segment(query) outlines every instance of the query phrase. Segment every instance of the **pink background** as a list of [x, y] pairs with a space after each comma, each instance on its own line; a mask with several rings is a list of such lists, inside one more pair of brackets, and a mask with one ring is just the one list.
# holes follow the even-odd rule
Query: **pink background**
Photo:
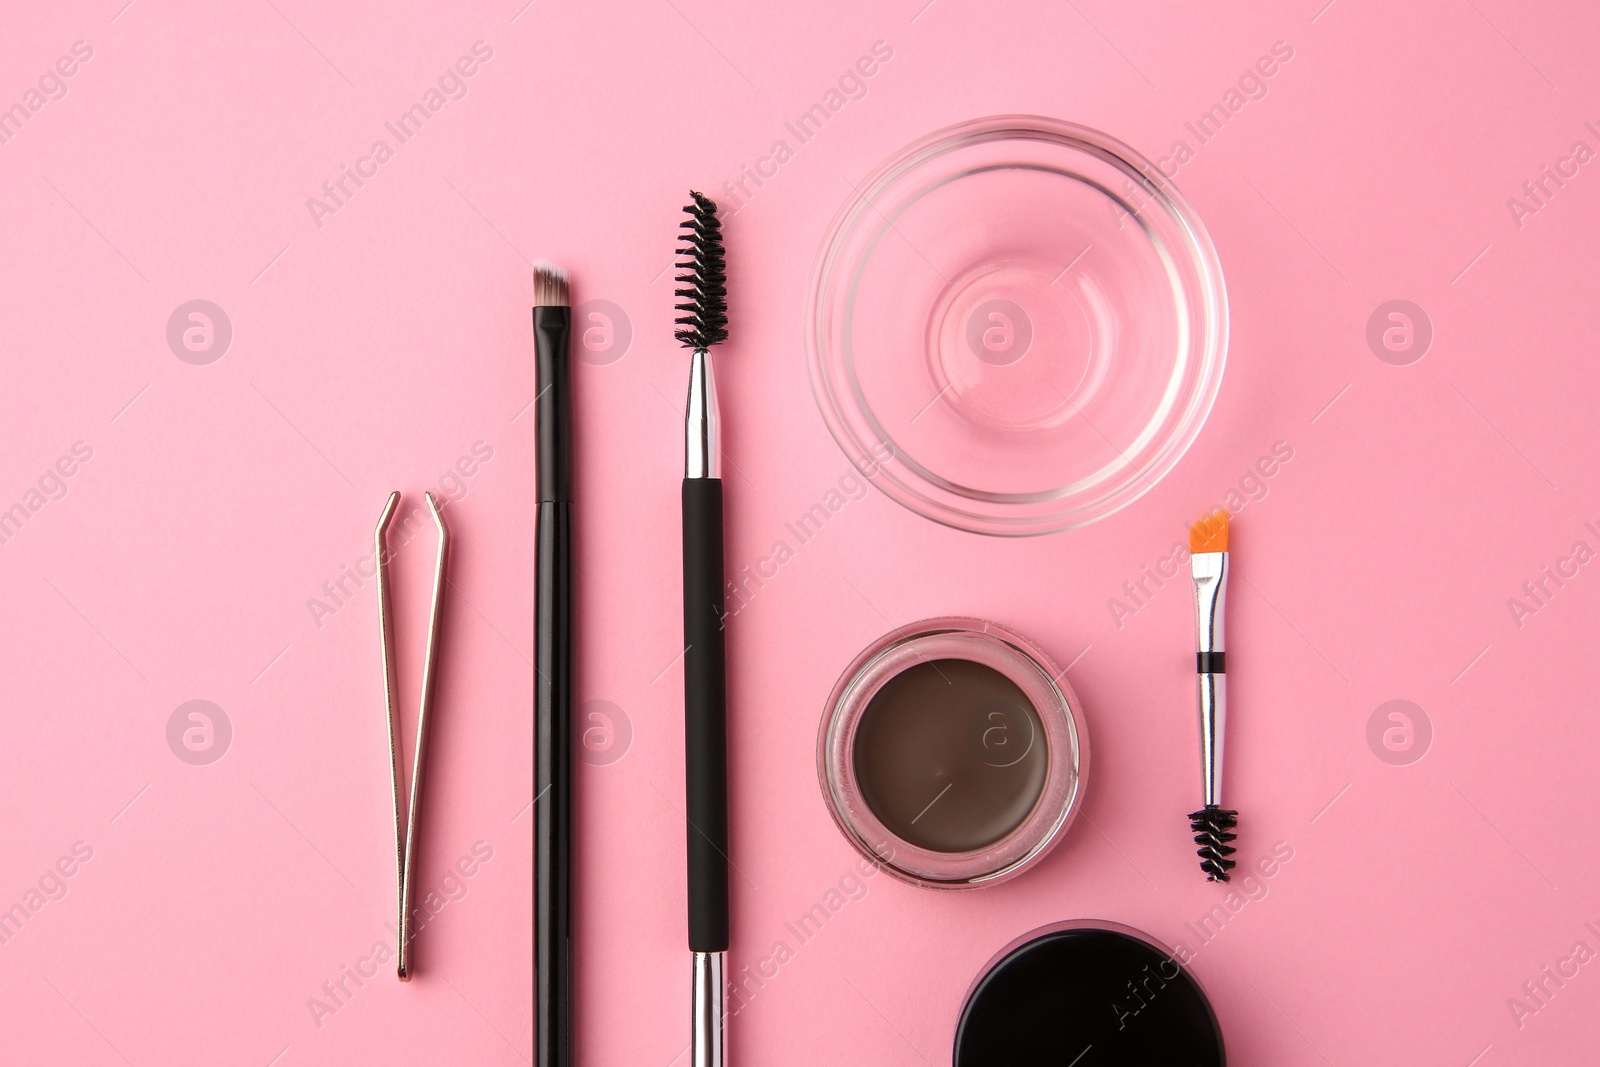
[[[364, 4], [72, 1], [9, 14], [0, 42], [0, 104], [17, 101], [80, 40], [94, 53], [0, 150], [8, 254], [0, 258], [5, 390], [0, 395], [0, 506], [41, 504], [0, 549], [7, 662], [0, 768], [0, 907], [53, 894], [0, 949], [5, 1062], [139, 1065], [523, 1062], [530, 1056], [532, 474], [530, 259], [550, 258], [573, 272], [576, 301], [610, 300], [632, 329], [580, 366], [581, 700], [611, 702], [631, 723], [577, 765], [581, 1062], [669, 1067], [687, 1043], [677, 509], [685, 360], [670, 339], [670, 251], [687, 187], [715, 193], [786, 138], [794, 154], [730, 221], [734, 337], [725, 357], [730, 571], [755, 562], [849, 470], [814, 408], [801, 322], [812, 255], [851, 184], [902, 144], [948, 123], [995, 112], [1041, 112], [1108, 130], [1156, 159], [1280, 40], [1294, 56], [1177, 175], [1217, 243], [1231, 293], [1232, 347], [1218, 405], [1194, 449], [1153, 493], [1096, 527], [1008, 543], [938, 528], [873, 493], [849, 504], [739, 613], [730, 633], [736, 969], [789, 948], [732, 1024], [731, 1063], [945, 1064], [965, 989], [994, 951], [1037, 925], [1082, 915], [1125, 922], [1192, 950], [1238, 1065], [1578, 1063], [1600, 1037], [1600, 963], [1564, 963], [1579, 942], [1600, 950], [1600, 851], [1594, 849], [1598, 564], [1559, 564], [1578, 541], [1600, 550], [1600, 483], [1594, 453], [1598, 161], [1518, 222], [1506, 202], [1580, 141], [1600, 150], [1600, 19], [1590, 4], [1467, 0], [1174, 4], [721, 4], [705, 0]], [[1094, 744], [1086, 816], [1044, 864], [1009, 885], [967, 895], [932, 894], [875, 877], [803, 945], [787, 927], [841, 884], [857, 859], [828, 820], [814, 777], [814, 738], [825, 694], [854, 653], [894, 625], [949, 612], [991, 617], [1034, 638], [1071, 670]], [[460, 858], [491, 850], [423, 932], [411, 985], [381, 972], [335, 1006], [321, 988], [370, 955], [393, 911], [389, 790], [373, 584], [318, 619], [307, 603], [365, 555], [386, 493], [444, 490], [456, 542], [419, 883], [437, 889]], [[1243, 478], [1254, 494], [1235, 521], [1228, 795], [1243, 810], [1241, 857], [1293, 852], [1204, 945], [1191, 928], [1225, 893], [1200, 879], [1182, 818], [1197, 802], [1190, 599], [1180, 580], [1116, 623], [1108, 603]], [[397, 560], [407, 723], [412, 723], [433, 538]], [[1368, 316], [1397, 297], [1421, 305], [1435, 334], [1421, 361], [1391, 366], [1368, 348]], [[173, 310], [198, 297], [223, 308], [234, 337], [209, 366], [179, 360], [165, 338]], [[197, 767], [168, 747], [168, 719], [195, 698], [221, 707], [233, 731], [223, 759]], [[1375, 708], [1411, 700], [1432, 725], [1431, 747], [1409, 766], [1381, 760], [1366, 733]], [[894, 54], [813, 140], [797, 147], [784, 129], [881, 40]], [[407, 144], [384, 130], [480, 40], [493, 54]], [[384, 138], [396, 152], [320, 227], [306, 202]], [[1578, 571], [1533, 614], [1507, 606], [1546, 564]], [[1578, 971], [1535, 1003], [1522, 990], [1546, 966]], [[43, 476], [81, 440], [93, 454], [61, 482]], [[1245, 477], [1281, 440], [1294, 455], [1260, 483]]]

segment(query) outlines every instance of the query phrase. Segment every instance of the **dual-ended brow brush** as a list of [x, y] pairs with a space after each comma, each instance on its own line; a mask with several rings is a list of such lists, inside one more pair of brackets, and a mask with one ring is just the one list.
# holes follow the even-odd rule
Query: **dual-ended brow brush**
[[1237, 811], [1221, 807], [1226, 713], [1224, 617], [1228, 568], [1229, 513], [1220, 509], [1191, 526], [1190, 534], [1191, 566], [1195, 592], [1198, 631], [1197, 652], [1198, 704], [1205, 806], [1188, 816], [1202, 870], [1210, 881], [1228, 881], [1234, 865]]
[[716, 204], [698, 192], [692, 192], [679, 248], [677, 339], [692, 352], [686, 416], [687, 447], [682, 494], [683, 524], [684, 671], [688, 902], [688, 929], [693, 969], [690, 1067], [723, 1067], [724, 960], [729, 944], [729, 885], [725, 687], [723, 517], [719, 412], [709, 350], [727, 338], [725, 258]]
[[571, 807], [572, 597], [571, 510], [572, 506], [571, 417], [569, 341], [571, 313], [567, 275], [556, 267], [541, 262], [535, 266], [532, 317], [536, 351], [537, 490], [535, 664], [535, 790], [534, 811], [536, 1031], [537, 1067], [568, 1067], [571, 1063]]

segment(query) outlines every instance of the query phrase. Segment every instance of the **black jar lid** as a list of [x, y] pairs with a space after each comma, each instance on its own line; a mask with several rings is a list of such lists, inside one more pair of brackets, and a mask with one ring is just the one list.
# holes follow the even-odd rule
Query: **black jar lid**
[[956, 1033], [954, 1067], [1225, 1067], [1226, 1057], [1221, 1030], [1202, 988], [1170, 953], [1130, 928], [1101, 921], [1070, 921], [1035, 931], [997, 956], [969, 993]]

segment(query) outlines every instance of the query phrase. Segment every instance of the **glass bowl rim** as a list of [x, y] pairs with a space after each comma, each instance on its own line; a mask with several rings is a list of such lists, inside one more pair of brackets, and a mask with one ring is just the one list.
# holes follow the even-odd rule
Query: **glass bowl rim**
[[[1034, 537], [1078, 528], [1111, 516], [1141, 498], [1176, 466], [1197, 438], [1216, 402], [1226, 367], [1230, 320], [1225, 278], [1213, 242], [1193, 206], [1156, 164], [1114, 136], [1076, 122], [1040, 115], [1011, 112], [966, 120], [930, 132], [881, 161], [836, 211], [815, 254], [808, 282], [805, 336], [808, 374], [815, 402], [834, 441], [858, 469], [872, 472], [870, 479], [886, 496], [915, 514], [954, 529], [993, 536]], [[836, 286], [833, 282], [847, 239], [881, 193], [930, 160], [964, 146], [1004, 140], [1041, 141], [1088, 154], [1122, 172], [1147, 199], [1135, 211], [1157, 207], [1184, 239], [1176, 250], [1192, 285], [1172, 288], [1175, 298], [1193, 300], [1200, 311], [1187, 352], [1200, 364], [1197, 383], [1184, 399], [1184, 414], [1147, 462], [1123, 464], [1124, 480], [1097, 487], [1097, 496], [1062, 511], [995, 516], [960, 508], [943, 497], [929, 494], [927, 486], [907, 485], [883, 471], [897, 459], [895, 441], [861, 439], [851, 422], [860, 417], [847, 397], [837, 395], [830, 364]]]

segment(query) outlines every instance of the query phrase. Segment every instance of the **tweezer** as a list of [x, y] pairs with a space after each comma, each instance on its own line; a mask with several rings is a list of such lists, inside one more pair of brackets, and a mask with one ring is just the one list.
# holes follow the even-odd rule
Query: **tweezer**
[[422, 789], [437, 661], [443, 590], [446, 579], [449, 537], [438, 503], [430, 491], [424, 496], [438, 530], [438, 545], [420, 700], [408, 812], [403, 805], [402, 747], [397, 706], [398, 694], [386, 535], [402, 495], [397, 491], [390, 494], [376, 528], [377, 584], [394, 810], [398, 920], [396, 926], [398, 942], [397, 973], [400, 982], [409, 981], [412, 973], [412, 932], [409, 918], [414, 880]]

